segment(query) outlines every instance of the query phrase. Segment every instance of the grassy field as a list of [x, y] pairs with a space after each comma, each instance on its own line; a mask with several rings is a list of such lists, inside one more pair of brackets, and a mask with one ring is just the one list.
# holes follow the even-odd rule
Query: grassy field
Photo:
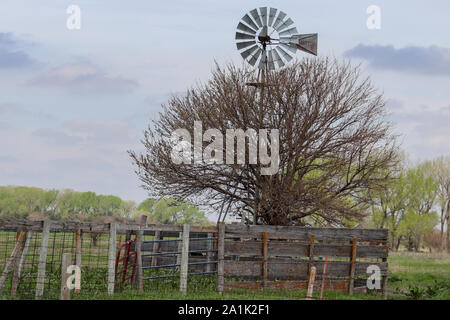
[[391, 253], [389, 259], [389, 268], [391, 274], [389, 278], [389, 299], [435, 299], [450, 300], [450, 254], [428, 253], [406, 253]]

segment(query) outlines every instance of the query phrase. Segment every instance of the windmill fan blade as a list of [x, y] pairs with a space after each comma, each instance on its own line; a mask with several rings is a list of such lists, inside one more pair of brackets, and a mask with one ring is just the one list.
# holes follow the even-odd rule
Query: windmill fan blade
[[276, 19], [272, 27], [276, 30], [283, 21], [283, 20], [286, 16], [286, 14], [284, 12], [280, 11], [277, 18]]
[[313, 34], [309, 34], [295, 35], [291, 38], [295, 39], [291, 43], [295, 45], [298, 49], [311, 54], [316, 55], [317, 55], [317, 49], [318, 37], [317, 33]]
[[272, 50], [274, 58], [274, 62], [277, 63], [278, 67], [280, 68], [284, 66], [285, 65], [281, 58], [276, 50]]
[[256, 22], [259, 28], [261, 28], [263, 26], [259, 15], [257, 9], [253, 9], [250, 13], [251, 14], [253, 18]]
[[267, 7], [261, 7], [259, 8], [261, 13], [261, 18], [263, 26], [267, 26]]
[[270, 8], [269, 17], [268, 26], [272, 26], [272, 24], [276, 15], [277, 11], [277, 9], [275, 8]]
[[276, 47], [276, 49], [287, 62], [288, 62], [294, 58], [290, 55], [280, 47]]
[[294, 23], [291, 18], [289, 18], [276, 30], [279, 32], [281, 32], [286, 29]]
[[298, 34], [298, 32], [296, 28], [297, 27], [294, 27], [292, 28], [279, 33], [280, 36], [282, 36]]
[[235, 40], [236, 38], [236, 40], [251, 39], [255, 39], [255, 36], [251, 35], [238, 32], [236, 32]]
[[250, 17], [247, 13], [242, 19], [242, 21], [244, 21], [246, 23], [251, 27], [256, 30], [258, 30], [258, 27]]
[[249, 65], [250, 63], [253, 67], [261, 54], [262, 52], [262, 51], [259, 47], [256, 53], [251, 56], [253, 57], [249, 59], [248, 61]]
[[268, 66], [269, 70], [274, 70], [275, 68], [274, 60], [273, 58], [272, 51], [274, 50], [269, 50], [268, 53]]
[[268, 53], [264, 52], [260, 60], [258, 67], [260, 69], [265, 69], [266, 67], [267, 58], [267, 54]]
[[238, 29], [245, 32], [252, 34], [252, 35], [256, 35], [256, 31], [243, 24], [244, 23], [239, 22], [238, 27], [237, 25], [237, 29]]
[[281, 42], [280, 46], [285, 49], [295, 54], [297, 49], [297, 47], [292, 45], [291, 43], [288, 44], [282, 43]]
[[252, 45], [256, 44], [256, 41], [244, 41], [246, 42], [242, 42], [236, 43], [236, 45], [239, 51], [240, 50], [246, 48]]
[[258, 47], [259, 46], [255, 45], [250, 48], [241, 52], [241, 57], [242, 55], [243, 59], [245, 59], [253, 53]]

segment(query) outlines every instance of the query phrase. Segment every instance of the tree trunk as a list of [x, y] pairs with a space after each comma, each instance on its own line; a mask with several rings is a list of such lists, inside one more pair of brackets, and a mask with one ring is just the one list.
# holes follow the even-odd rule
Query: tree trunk
[[441, 208], [440, 227], [440, 233], [441, 247], [441, 251], [444, 251], [446, 246], [445, 226], [445, 213], [444, 208]]
[[413, 251], [414, 244], [413, 240], [411, 236], [409, 236], [408, 241], [408, 250], [409, 252]]
[[395, 251], [398, 251], [399, 249], [399, 245], [400, 247], [402, 237], [400, 235], [397, 240], [396, 246], [395, 247]]

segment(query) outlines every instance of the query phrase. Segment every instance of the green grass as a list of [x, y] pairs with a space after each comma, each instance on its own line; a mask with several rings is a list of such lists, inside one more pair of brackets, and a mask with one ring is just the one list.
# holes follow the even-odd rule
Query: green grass
[[394, 299], [429, 299], [450, 300], [450, 254], [407, 253], [392, 253], [388, 260], [391, 274], [389, 278], [389, 298]]

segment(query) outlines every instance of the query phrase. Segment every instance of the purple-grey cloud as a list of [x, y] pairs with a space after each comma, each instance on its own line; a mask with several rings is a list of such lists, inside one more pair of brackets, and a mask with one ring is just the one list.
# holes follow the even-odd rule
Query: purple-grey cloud
[[[403, 147], [416, 158], [430, 158], [445, 154], [450, 154], [450, 125], [450, 106], [439, 108], [431, 108], [427, 106], [422, 106], [414, 111], [409, 110], [401, 101], [395, 101], [396, 106], [392, 109], [389, 117], [395, 127], [397, 132], [401, 133], [403, 137]], [[388, 109], [390, 104], [388, 102]]]
[[360, 58], [368, 61], [370, 66], [375, 69], [397, 71], [407, 73], [412, 73], [430, 75], [439, 75], [450, 76], [450, 49], [437, 46], [424, 47], [412, 46], [401, 48], [395, 48], [391, 45], [387, 46], [375, 45], [366, 45], [360, 44], [355, 47], [345, 52], [344, 55], [348, 57]]
[[34, 59], [27, 53], [20, 48], [24, 43], [18, 39], [11, 33], [6, 33], [0, 32], [0, 69], [6, 69], [21, 68], [31, 66], [35, 64]]
[[138, 83], [134, 80], [127, 79], [120, 76], [110, 76], [98, 67], [88, 62], [78, 62], [59, 66], [44, 73], [30, 81], [29, 84], [33, 86], [63, 88], [70, 91], [88, 93], [127, 93], [132, 91], [138, 87]]

